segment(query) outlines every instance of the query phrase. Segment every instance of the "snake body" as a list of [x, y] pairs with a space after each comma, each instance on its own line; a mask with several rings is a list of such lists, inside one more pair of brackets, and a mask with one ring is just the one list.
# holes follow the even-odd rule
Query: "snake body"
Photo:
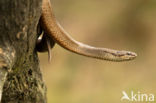
[[87, 45], [77, 41], [72, 38], [61, 26], [57, 21], [53, 13], [53, 12], [50, 0], [43, 0], [42, 5], [42, 12], [41, 16], [40, 21], [41, 26], [48, 36], [58, 44], [62, 47], [72, 52], [82, 55], [90, 57], [104, 60], [117, 61], [126, 61], [134, 59], [137, 55], [136, 53], [128, 51], [120, 51], [111, 49], [103, 48], [99, 48]]

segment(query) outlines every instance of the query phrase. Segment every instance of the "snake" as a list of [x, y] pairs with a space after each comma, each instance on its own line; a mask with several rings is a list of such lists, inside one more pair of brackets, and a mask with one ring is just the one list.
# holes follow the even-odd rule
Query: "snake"
[[[65, 49], [77, 54], [93, 58], [102, 59], [100, 60], [114, 61], [118, 62], [123, 61], [127, 61], [132, 60], [137, 57], [137, 54], [134, 52], [122, 50], [117, 50], [106, 48], [96, 47], [85, 44], [78, 41], [77, 41], [70, 36], [69, 33], [66, 32], [56, 19], [55, 15], [54, 14], [52, 6], [50, 0], [43, 0], [42, 3], [42, 11], [40, 19], [40, 25], [44, 32], [45, 37], [47, 37], [50, 39], [51, 43], [46, 43], [49, 44], [47, 45], [52, 44], [52, 46], [56, 43]], [[42, 42], [41, 42], [39, 43], [38, 44], [39, 49], [41, 46], [40, 46]], [[50, 46], [48, 46], [48, 50], [50, 53]], [[41, 50], [40, 48], [40, 51], [47, 51], [45, 49]], [[42, 41], [41, 39], [40, 41]], [[44, 41], [46, 41], [45, 39]]]

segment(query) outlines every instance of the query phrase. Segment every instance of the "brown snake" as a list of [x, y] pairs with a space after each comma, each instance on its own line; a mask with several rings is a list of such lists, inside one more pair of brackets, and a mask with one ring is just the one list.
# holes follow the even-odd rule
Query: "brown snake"
[[137, 55], [136, 53], [128, 51], [120, 51], [111, 49], [103, 48], [99, 48], [90, 46], [77, 41], [72, 38], [59, 24], [55, 18], [50, 1], [51, 0], [43, 0], [42, 5], [42, 12], [40, 20], [40, 24], [46, 35], [53, 40], [62, 47], [68, 50], [78, 54], [90, 57], [104, 60], [115, 61], [126, 61], [134, 59]]

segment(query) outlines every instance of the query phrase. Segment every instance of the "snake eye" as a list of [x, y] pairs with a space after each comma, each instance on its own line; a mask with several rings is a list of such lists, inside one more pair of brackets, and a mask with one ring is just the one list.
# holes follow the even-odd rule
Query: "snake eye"
[[129, 52], [125, 53], [128, 55], [132, 55], [133, 54]]

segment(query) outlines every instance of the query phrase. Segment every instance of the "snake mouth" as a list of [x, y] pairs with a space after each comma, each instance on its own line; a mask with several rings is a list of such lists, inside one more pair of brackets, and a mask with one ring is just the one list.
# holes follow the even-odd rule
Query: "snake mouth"
[[137, 54], [133, 52], [128, 51], [125, 56], [126, 59], [128, 60], [132, 60], [136, 58], [137, 56]]
[[135, 59], [137, 56], [137, 54], [133, 52], [129, 51], [127, 51], [121, 50], [123, 51], [118, 51], [114, 53], [112, 53], [115, 57], [114, 56], [115, 59], [111, 61], [115, 61], [114, 60], [118, 62], [123, 61], [127, 61]]
[[137, 56], [137, 54], [133, 52], [128, 52], [127, 55], [128, 55], [132, 58], [136, 58]]

